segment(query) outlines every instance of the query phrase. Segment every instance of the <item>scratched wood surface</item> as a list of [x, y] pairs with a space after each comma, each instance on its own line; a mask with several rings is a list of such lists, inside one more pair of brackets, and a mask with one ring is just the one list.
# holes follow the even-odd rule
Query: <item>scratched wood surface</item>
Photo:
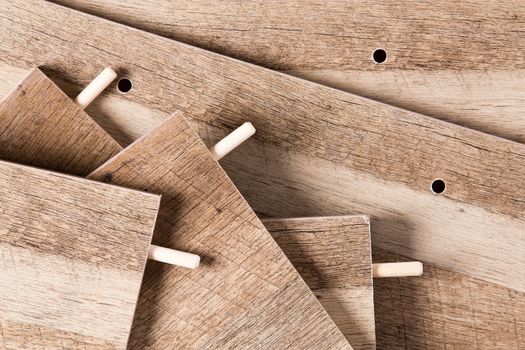
[[[523, 291], [523, 217], [524, 188], [520, 185], [523, 174], [523, 146], [354, 96], [259, 68], [165, 39], [39, 1], [28, 1], [2, 1], [0, 44], [0, 86], [2, 93], [32, 66], [40, 63], [72, 97], [104, 66], [111, 63], [134, 82], [134, 87], [129, 94], [109, 93], [95, 103], [89, 112], [122, 143], [128, 143], [160, 124], [166, 114], [178, 109], [187, 111], [200, 135], [209, 146], [244, 120], [251, 120], [259, 130], [255, 137], [222, 163], [251, 205], [264, 216], [296, 216], [368, 213], [372, 215], [372, 247], [423, 261], [428, 265], [506, 287], [511, 291]], [[437, 177], [445, 179], [447, 189], [442, 195], [431, 194], [430, 182]], [[95, 47], [77, 42], [76, 38], [87, 33], [99, 45]], [[490, 333], [492, 322], [478, 332]], [[430, 296], [440, 291], [425, 289]], [[491, 317], [489, 310], [479, 316]], [[121, 45], [132, 40], [133, 45]], [[85, 66], [87, 60], [94, 65]]]
[[321, 217], [282, 219], [264, 219], [263, 223], [328, 313], [351, 344], [354, 349], [375, 349], [375, 331], [373, 290], [371, 264], [371, 247], [369, 218], [365, 216], [338, 216], [336, 217]]
[[[407, 278], [374, 278], [375, 315], [377, 335], [377, 348], [389, 350], [402, 349], [522, 349], [525, 343], [525, 293], [474, 278], [468, 275], [444, 269], [424, 263], [425, 269], [423, 276]], [[406, 261], [411, 259], [380, 249], [374, 249], [374, 262]]]
[[[73, 138], [68, 137], [68, 133], [57, 134], [54, 138], [48, 138], [46, 125], [37, 122], [31, 130], [33, 143], [38, 145], [42, 151], [53, 152], [54, 158], [53, 165], [66, 171], [70, 168], [75, 169], [66, 163], [67, 157], [71, 153], [81, 155], [84, 147], [91, 149], [96, 146], [102, 149], [115, 149], [121, 146], [114, 146], [115, 142], [110, 135], [101, 129], [94, 133], [88, 128], [77, 130], [80, 134]], [[27, 92], [23, 95], [33, 101], [38, 101], [42, 94], [57, 94], [61, 91], [53, 84], [49, 80], [40, 70], [35, 70], [25, 79], [17, 90], [23, 90]], [[53, 106], [49, 106], [49, 110], [43, 108], [38, 116], [46, 115], [49, 119], [48, 123], [65, 130], [74, 129], [78, 125], [90, 125], [91, 118], [84, 113], [74, 118], [66, 118], [54, 121]], [[17, 147], [17, 152], [14, 157], [26, 158], [32, 154], [34, 149], [31, 144], [25, 143]], [[85, 153], [93, 164], [101, 164], [106, 160], [105, 153], [94, 154]], [[37, 89], [28, 89], [28, 81], [34, 81], [35, 75], [41, 85], [45, 85], [50, 89], [44, 92]], [[24, 103], [16, 106], [16, 112], [23, 115], [31, 114], [31, 107]], [[237, 292], [244, 289], [251, 288], [251, 281], [244, 285], [242, 281], [237, 281], [239, 284]], [[180, 229], [191, 235], [194, 229], [191, 225], [187, 227], [183, 225]], [[9, 137], [4, 145], [9, 148], [13, 148], [14, 139]], [[0, 128], [4, 124], [13, 125], [10, 119], [1, 118]], [[62, 104], [68, 106], [74, 103], [66, 97]], [[181, 344], [168, 344], [164, 343], [159, 347], [181, 346]], [[14, 114], [10, 109], [0, 105], [0, 111], [2, 107], [9, 115]], [[80, 172], [84, 173], [92, 166], [86, 163], [87, 167], [80, 168]], [[12, 133], [16, 133], [24, 130], [18, 130], [13, 127]], [[50, 149], [55, 144], [61, 145], [61, 147]], [[75, 141], [82, 136], [83, 143]], [[235, 253], [234, 247], [230, 246], [231, 252]], [[219, 265], [214, 269], [220, 269]], [[212, 288], [210, 284], [206, 288]], [[196, 171], [200, 169], [191, 168]], [[235, 223], [233, 219], [231, 224]]]
[[108, 138], [107, 133], [98, 125], [38, 69], [34, 69], [0, 104], [0, 159], [1, 159], [81, 176], [85, 176], [122, 149], [114, 140]]
[[127, 343], [161, 196], [135, 191], [7, 162], [0, 162], [0, 349], [125, 349]]
[[344, 336], [333, 322], [230, 180], [180, 113], [170, 118], [158, 128], [134, 143], [89, 175], [90, 179], [100, 180], [128, 187], [163, 194], [162, 203], [153, 241], [158, 245], [194, 252], [200, 255], [204, 261], [198, 269], [192, 270], [151, 262], [147, 267], [130, 342], [131, 349], [255, 349], [351, 349]]
[[[229, 1], [202, 1], [130, 0], [124, 4], [118, 0], [52, 0], [78, 9], [200, 47], [298, 76], [404, 108], [517, 141], [525, 143], [525, 91], [521, 88], [525, 83], [525, 9], [520, 0], [423, 1], [405, 0], [390, 2], [367, 0], [352, 1], [346, 0], [327, 1], [316, 0], [268, 1], [264, 0], [235, 2]], [[387, 60], [382, 64], [376, 64], [371, 57], [377, 47], [386, 50]]]

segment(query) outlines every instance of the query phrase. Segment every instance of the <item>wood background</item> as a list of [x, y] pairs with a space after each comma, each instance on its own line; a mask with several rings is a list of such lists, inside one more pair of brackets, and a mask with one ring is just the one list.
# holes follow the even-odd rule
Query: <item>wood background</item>
[[[328, 2], [320, 0], [293, 0], [289, 1], [263, 0], [234, 2], [230, 1], [204, 1], [128, 0], [124, 6], [119, 0], [52, 0], [78, 9], [200, 47], [328, 85], [404, 108], [517, 141], [525, 142], [525, 91], [521, 88], [525, 83], [525, 10], [521, 0], [420, 1], [416, 0], [386, 1], [361, 0], [357, 1], [337, 0]], [[387, 63], [377, 65], [372, 59], [372, 52], [381, 47], [387, 52]]]
[[21, 163], [80, 176], [85, 176], [95, 169], [122, 149], [115, 141], [82, 110], [72, 101], [49, 79], [38, 69], [34, 69], [30, 73], [0, 105], [0, 159]]
[[[171, 41], [67, 10], [41, 1], [4, 1], [0, 26], [5, 29], [0, 35], [0, 86], [4, 94], [33, 64], [42, 64], [73, 97], [105, 65], [112, 64], [135, 83], [130, 94], [109, 93], [90, 109], [90, 113], [122, 143], [128, 143], [159, 124], [167, 114], [178, 109], [188, 112], [201, 137], [210, 145], [244, 120], [251, 120], [258, 129], [256, 137], [230, 156], [223, 164], [249, 202], [263, 215], [291, 216], [366, 213], [372, 214], [373, 242], [375, 252], [382, 248], [452, 273], [507, 287], [506, 291], [523, 297], [523, 218], [524, 190], [520, 180], [523, 176], [523, 146], [461, 128], [262, 69]], [[433, 322], [431, 310], [407, 303], [408, 311], [428, 320], [429, 330], [439, 333], [454, 330], [449, 322]], [[490, 310], [472, 315], [474, 320], [487, 326], [475, 331], [486, 336], [499, 331], [492, 322], [482, 322], [494, 316]], [[447, 191], [438, 197], [429, 191], [431, 181], [439, 176], [447, 182]], [[420, 294], [441, 300], [456, 293], [420, 287]], [[496, 94], [500, 91], [481, 77], [476, 82], [477, 86]], [[427, 348], [452, 347], [459, 341], [452, 339], [447, 343], [433, 343], [428, 336]], [[452, 308], [432, 309], [445, 319], [456, 319]], [[401, 339], [405, 337], [405, 329], [397, 327], [389, 330]], [[91, 42], [80, 44], [76, 38], [89, 34]], [[518, 330], [524, 319], [519, 316], [511, 321]], [[517, 66], [512, 77], [519, 77], [520, 71]], [[409, 289], [415, 293], [417, 281]], [[502, 300], [508, 309], [517, 310]]]
[[374, 306], [371, 263], [371, 247], [369, 217], [365, 216], [339, 216], [337, 217], [321, 217], [282, 219], [264, 219], [263, 223], [323, 306], [345, 336], [356, 350], [376, 349], [375, 335]]
[[2, 349], [49, 349], [53, 348], [114, 349], [126, 349], [127, 343], [143, 275], [148, 251], [160, 202], [160, 196], [134, 191], [6, 162], [0, 161], [0, 344]]
[[205, 146], [181, 115], [177, 114], [170, 118], [159, 127], [134, 143], [89, 175], [90, 179], [100, 180], [123, 186], [163, 194], [162, 202], [153, 242], [158, 245], [199, 254], [202, 260], [201, 266], [194, 270], [170, 266], [152, 261], [147, 267], [130, 342], [131, 349], [264, 349], [352, 349], [346, 339], [330, 318], [297, 272]]
[[[73, 170], [84, 175], [89, 169], [93, 170], [93, 164], [100, 165], [116, 150], [122, 150], [108, 134], [95, 124], [89, 116], [83, 112], [68, 98], [39, 70], [35, 68], [0, 106], [0, 130], [9, 130], [9, 137], [5, 138], [3, 144], [5, 150], [14, 150], [0, 154], [12, 160], [22, 159], [43, 166], [48, 165], [66, 171]], [[247, 274], [258, 274], [258, 270], [240, 268], [226, 263], [230, 268], [223, 270], [223, 266], [214, 262], [212, 255], [207, 255], [206, 261], [217, 274], [238, 274], [240, 279], [236, 279], [237, 286], [230, 286], [229, 292], [234, 291], [241, 299], [245, 293], [250, 294], [254, 281], [247, 277]], [[233, 305], [224, 300], [220, 304], [215, 299], [219, 297], [214, 293], [208, 303], [199, 298], [200, 307], [209, 307], [214, 313], [214, 317], [221, 318], [226, 311], [233, 320], [239, 315], [233, 312]], [[211, 292], [207, 294], [206, 290], [220, 288], [221, 277], [217, 275], [217, 279], [201, 286], [201, 297], [209, 301]], [[196, 200], [187, 200], [184, 204], [178, 203], [176, 209], [182, 212], [191, 211]], [[227, 226], [223, 229], [230, 229], [232, 225], [239, 225], [235, 218], [229, 217], [219, 223]], [[190, 141], [202, 146], [197, 136], [188, 129], [183, 130]], [[196, 227], [182, 225], [178, 227], [190, 237], [194, 236]], [[165, 331], [171, 319], [158, 320], [159, 333]], [[169, 222], [163, 225], [170, 225], [173, 216], [172, 207], [163, 208], [161, 213], [170, 217]], [[228, 210], [229, 215], [250, 215], [244, 213], [246, 209], [235, 208]], [[226, 249], [231, 255], [239, 254], [230, 238]], [[185, 309], [181, 307], [178, 311], [178, 316], [185, 322], [192, 316], [191, 312], [184, 316]], [[334, 329], [335, 327], [325, 314], [324, 320], [317, 310], [315, 315]], [[334, 336], [332, 330], [332, 337], [339, 340], [339, 346], [345, 348], [343, 338], [338, 331]], [[198, 188], [205, 193], [220, 196], [215, 189]], [[211, 237], [207, 239], [216, 250], [221, 245]], [[177, 200], [182, 197], [194, 195], [179, 189]], [[177, 281], [176, 288], [188, 288], [187, 283]], [[164, 343], [158, 348], [172, 348], [176, 343]], [[199, 172], [206, 170], [190, 164], [191, 171]], [[76, 339], [78, 346], [88, 344], [87, 339]], [[187, 161], [195, 163], [203, 161], [189, 155]], [[285, 332], [298, 326], [291, 324], [282, 327]], [[21, 334], [18, 339], [33, 340], [26, 334]], [[158, 263], [157, 269], [166, 270], [166, 265]], [[292, 312], [288, 317], [281, 315], [284, 320], [295, 317]], [[75, 163], [70, 160], [83, 158], [81, 163]], [[175, 305], [180, 305], [180, 301], [167, 300]], [[176, 269], [172, 276], [181, 273], [181, 269]], [[216, 163], [206, 154], [200, 158], [210, 158], [212, 164]], [[180, 148], [176, 154], [184, 153], [185, 148]], [[50, 130], [58, 129], [63, 132], [50, 133]], [[253, 254], [250, 260], [257, 260], [257, 254]], [[154, 287], [160, 281], [150, 280]], [[311, 346], [306, 339], [301, 345]], [[191, 187], [192, 179], [199, 176], [188, 177]], [[181, 341], [176, 346], [189, 345]], [[32, 157], [35, 152], [40, 156], [36, 159]], [[285, 277], [282, 283], [286, 284], [289, 280]], [[195, 339], [187, 337], [189, 344]], [[136, 337], [141, 338], [145, 334], [139, 333]], [[147, 329], [152, 325], [141, 324]], [[158, 291], [147, 291], [151, 295]], [[150, 316], [150, 310], [143, 311]], [[147, 308], [152, 305], [143, 303]], [[287, 345], [281, 340], [281, 346]], [[27, 140], [30, 142], [22, 142], [18, 140]], [[138, 320], [142, 317], [139, 311]], [[13, 329], [20, 331], [19, 326]], [[241, 254], [246, 254], [243, 248]], [[216, 307], [211, 309], [211, 303]], [[172, 130], [177, 134], [178, 129]], [[255, 321], [259, 318], [252, 316]], [[271, 265], [267, 261], [263, 264]], [[183, 332], [179, 336], [186, 336]], [[271, 339], [267, 345], [271, 345]], [[143, 345], [137, 345], [140, 349]], [[222, 330], [218, 327], [217, 332]], [[237, 301], [233, 299], [230, 303]], [[206, 224], [214, 220], [209, 220]]]

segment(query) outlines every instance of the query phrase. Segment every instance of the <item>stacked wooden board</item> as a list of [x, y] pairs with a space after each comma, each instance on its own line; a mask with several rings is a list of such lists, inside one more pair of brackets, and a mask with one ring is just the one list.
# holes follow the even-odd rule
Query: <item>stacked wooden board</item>
[[[133, 333], [129, 346], [133, 348], [190, 348], [195, 346], [207, 348], [264, 346], [270, 348], [297, 346], [304, 347], [351, 348], [339, 330], [321, 307], [261, 224], [250, 210], [201, 142], [186, 124], [182, 116], [175, 116], [153, 132], [106, 162], [108, 152], [115, 152], [120, 147], [36, 68], [3, 103], [0, 128], [11, 136], [3, 141], [3, 150], [17, 149], [2, 156], [31, 162], [33, 154], [53, 154], [51, 166], [67, 171], [69, 167], [83, 174], [87, 169], [72, 166], [70, 159], [81, 158], [83, 148], [92, 149], [97, 148], [110, 151], [87, 154], [92, 164], [103, 164], [87, 177], [164, 195], [153, 241], [166, 247], [175, 246], [203, 254], [207, 263], [197, 271], [191, 272], [159, 264], [150, 264], [146, 274]], [[48, 130], [58, 125], [63, 132], [50, 135]], [[83, 135], [81, 143], [69, 134]], [[227, 337], [223, 331], [226, 327], [231, 331]], [[303, 323], [316, 327], [314, 332]], [[18, 143], [27, 138], [32, 142]], [[37, 158], [38, 165], [46, 163]]]
[[[385, 105], [282, 75], [39, 1], [19, 3], [5, 2], [6, 15], [0, 21], [7, 26], [10, 15], [19, 20], [9, 25], [10, 33], [2, 37], [4, 88], [33, 64], [42, 64], [67, 91], [75, 91], [75, 84], [87, 82], [96, 68], [80, 71], [75, 63], [86, 57], [95, 67], [114, 62], [134, 83], [134, 89], [127, 95], [110, 94], [88, 111], [122, 143], [127, 143], [159, 125], [164, 116], [176, 109], [185, 111], [204, 140], [210, 145], [227, 130], [247, 119], [255, 123], [259, 131], [257, 139], [223, 164], [252, 206], [263, 215], [282, 216], [371, 213], [374, 254], [377, 259], [402, 259], [406, 257], [424, 260], [432, 273], [427, 279], [389, 282], [382, 281], [376, 292], [379, 347], [384, 348], [411, 347], [468, 346], [475, 342], [477, 348], [501, 347], [517, 348], [522, 341], [524, 285], [523, 211], [524, 193], [520, 186], [525, 154], [522, 145], [478, 133]], [[92, 33], [100, 48], [84, 47], [80, 50], [72, 38], [84, 31]], [[118, 43], [133, 41], [133, 48], [155, 54], [156, 60], [134, 55]], [[429, 190], [434, 179], [444, 179], [446, 191], [438, 196]], [[52, 15], [63, 19], [60, 24], [68, 29], [63, 33], [46, 18]], [[444, 288], [457, 281], [462, 281], [462, 288]], [[459, 317], [465, 309], [473, 316], [467, 319]], [[22, 51], [13, 40], [14, 36], [24, 43]], [[414, 323], [404, 320], [415, 314]], [[30, 8], [30, 19], [22, 16]], [[459, 328], [458, 336], [449, 335]], [[45, 47], [46, 56], [39, 55]]]

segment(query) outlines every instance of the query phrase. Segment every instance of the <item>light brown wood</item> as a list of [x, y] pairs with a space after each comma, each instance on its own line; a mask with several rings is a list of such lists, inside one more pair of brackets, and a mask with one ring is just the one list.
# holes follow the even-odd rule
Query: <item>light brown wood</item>
[[[329, 2], [318, 0], [216, 2], [197, 1], [133, 0], [123, 3], [118, 0], [52, 0], [59, 3], [203, 48], [292, 74], [408, 109], [525, 143], [525, 91], [521, 88], [525, 83], [525, 38], [521, 34], [525, 26], [525, 10], [519, 0], [425, 1], [404, 0], [393, 2], [366, 0], [355, 1], [339, 0]], [[381, 65], [373, 61], [373, 50], [383, 48], [387, 53], [387, 61]]]
[[322, 305], [351, 344], [354, 349], [375, 349], [375, 336], [374, 307], [371, 262], [371, 247], [369, 218], [365, 216], [342, 216], [338, 217], [322, 217], [283, 219], [264, 219], [263, 223], [319, 300]]
[[[86, 146], [91, 147], [95, 144], [104, 149], [109, 147], [115, 143], [110, 135], [101, 130], [98, 131], [95, 138], [88, 128], [88, 130], [78, 130], [79, 136], [84, 135], [83, 144], [75, 143], [75, 139], [67, 138], [67, 132], [52, 139], [47, 138], [46, 132], [46, 128], [40, 129], [37, 124], [32, 130], [34, 142], [45, 150], [50, 143], [56, 143], [64, 146], [52, 150], [56, 160], [53, 164], [67, 171], [67, 166], [58, 162], [67, 158], [69, 153], [82, 154], [82, 147]], [[39, 99], [41, 94], [58, 94], [57, 87], [45, 82], [48, 78], [43, 75], [39, 70], [35, 70], [31, 74], [21, 85], [25, 88], [29, 81], [33, 81], [36, 75], [40, 84], [48, 85], [48, 91], [31, 90], [25, 95], [33, 101]], [[77, 117], [60, 120], [60, 128], [67, 130], [70, 128], [74, 129], [76, 124], [84, 125], [89, 124], [85, 119], [90, 119], [86, 114], [81, 114]], [[24, 158], [32, 153], [32, 148], [27, 146], [27, 144], [22, 144], [17, 149], [16, 156]], [[23, 115], [30, 114], [31, 106], [23, 105], [17, 105], [16, 112]], [[88, 158], [95, 164], [99, 164], [104, 161], [103, 154], [93, 154]], [[179, 229], [186, 231], [190, 236], [193, 231], [191, 226], [183, 226]], [[42, 110], [41, 114], [49, 114], [48, 118], [52, 118], [54, 115], [47, 110]], [[6, 139], [6, 147], [13, 147], [9, 142], [14, 142], [12, 138]], [[238, 289], [246, 288], [240, 280]], [[64, 101], [64, 105], [68, 106], [73, 102], [69, 101]], [[11, 108], [3, 108], [7, 113], [11, 113]], [[10, 124], [9, 120], [4, 120]], [[179, 151], [183, 152], [184, 148]], [[167, 324], [162, 327], [167, 327]], [[192, 137], [196, 138], [196, 135]]]
[[[411, 277], [388, 279], [374, 279], [375, 313], [378, 349], [503, 349], [521, 350], [525, 341], [525, 293], [503, 287], [448, 270], [435, 267], [425, 263], [425, 273], [420, 277]], [[410, 259], [377, 248], [374, 253], [375, 261], [397, 261]]]
[[329, 317], [296, 271], [202, 142], [179, 113], [170, 118], [158, 128], [134, 143], [89, 175], [90, 179], [105, 181], [123, 186], [163, 194], [162, 203], [153, 241], [159, 245], [181, 249], [199, 254], [203, 260], [199, 269], [191, 270], [164, 266], [154, 262], [148, 264], [130, 342], [131, 349], [229, 349], [351, 349], [344, 336]]
[[72, 348], [95, 349], [125, 349], [127, 343], [160, 201], [160, 196], [148, 194], [11, 163], [0, 161], [0, 342], [2, 349], [31, 349]]
[[[72, 97], [97, 73], [97, 68], [112, 63], [135, 84], [129, 94], [107, 93], [89, 109], [89, 113], [122, 143], [130, 142], [161, 123], [167, 113], [180, 109], [193, 118], [193, 125], [207, 145], [211, 145], [245, 120], [252, 121], [258, 131], [255, 138], [233, 153], [222, 163], [249, 202], [258, 212], [268, 216], [296, 216], [368, 213], [372, 215], [373, 248], [382, 248], [454, 273], [462, 273], [471, 278], [508, 287], [509, 292], [523, 291], [524, 239], [523, 203], [525, 194], [522, 182], [525, 167], [523, 146], [296, 79], [72, 11], [41, 1], [2, 1], [0, 26], [7, 29], [0, 33], [0, 88], [3, 94], [33, 65], [41, 64]], [[520, 70], [513, 71], [466, 75], [477, 84], [474, 89], [469, 83], [448, 91], [463, 104], [462, 92], [471, 88], [473, 94], [493, 93], [502, 102], [508, 97], [497, 88], [496, 79], [521, 78]], [[431, 181], [439, 177], [446, 181], [447, 189], [442, 195], [434, 195], [430, 190]], [[445, 91], [447, 76], [432, 72], [429, 78], [438, 91]], [[420, 79], [416, 71], [397, 75], [390, 72], [391, 80], [410, 78], [409, 84]], [[79, 44], [77, 39], [87, 32], [97, 48]], [[490, 334], [494, 323], [487, 322], [486, 328], [477, 330], [478, 334]], [[447, 110], [448, 95], [443, 95], [439, 107]], [[517, 91], [521, 85], [512, 79], [507, 86]], [[511, 105], [503, 102], [486, 109], [489, 115], [494, 107]], [[422, 288], [431, 296], [440, 291]], [[412, 91], [401, 88], [400, 95], [406, 96]], [[456, 115], [467, 115], [470, 111], [461, 109]], [[520, 105], [518, 98], [511, 98], [513, 106]], [[491, 312], [479, 316], [490, 320]], [[437, 322], [433, 330], [440, 332]], [[417, 90], [413, 102], [417, 103]], [[449, 104], [457, 108], [458, 102]]]
[[74, 103], [48, 78], [38, 69], [34, 69], [29, 74], [0, 104], [0, 159], [12, 161], [38, 167], [64, 172], [75, 175], [84, 176], [96, 168], [122, 149], [114, 140], [108, 138], [108, 134], [89, 117]]

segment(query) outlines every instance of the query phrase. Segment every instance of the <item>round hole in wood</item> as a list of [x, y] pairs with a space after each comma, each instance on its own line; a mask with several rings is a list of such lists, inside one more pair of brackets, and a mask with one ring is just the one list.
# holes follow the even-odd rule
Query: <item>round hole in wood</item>
[[446, 187], [445, 182], [441, 179], [436, 179], [432, 182], [431, 187], [433, 193], [438, 194], [442, 193], [444, 192]]
[[385, 50], [383, 49], [376, 49], [373, 53], [373, 59], [375, 63], [383, 63], [385, 62], [387, 58], [387, 54]]
[[132, 88], [133, 86], [132, 81], [126, 78], [123, 78], [119, 80], [117, 86], [119, 92], [124, 93], [128, 93]]

